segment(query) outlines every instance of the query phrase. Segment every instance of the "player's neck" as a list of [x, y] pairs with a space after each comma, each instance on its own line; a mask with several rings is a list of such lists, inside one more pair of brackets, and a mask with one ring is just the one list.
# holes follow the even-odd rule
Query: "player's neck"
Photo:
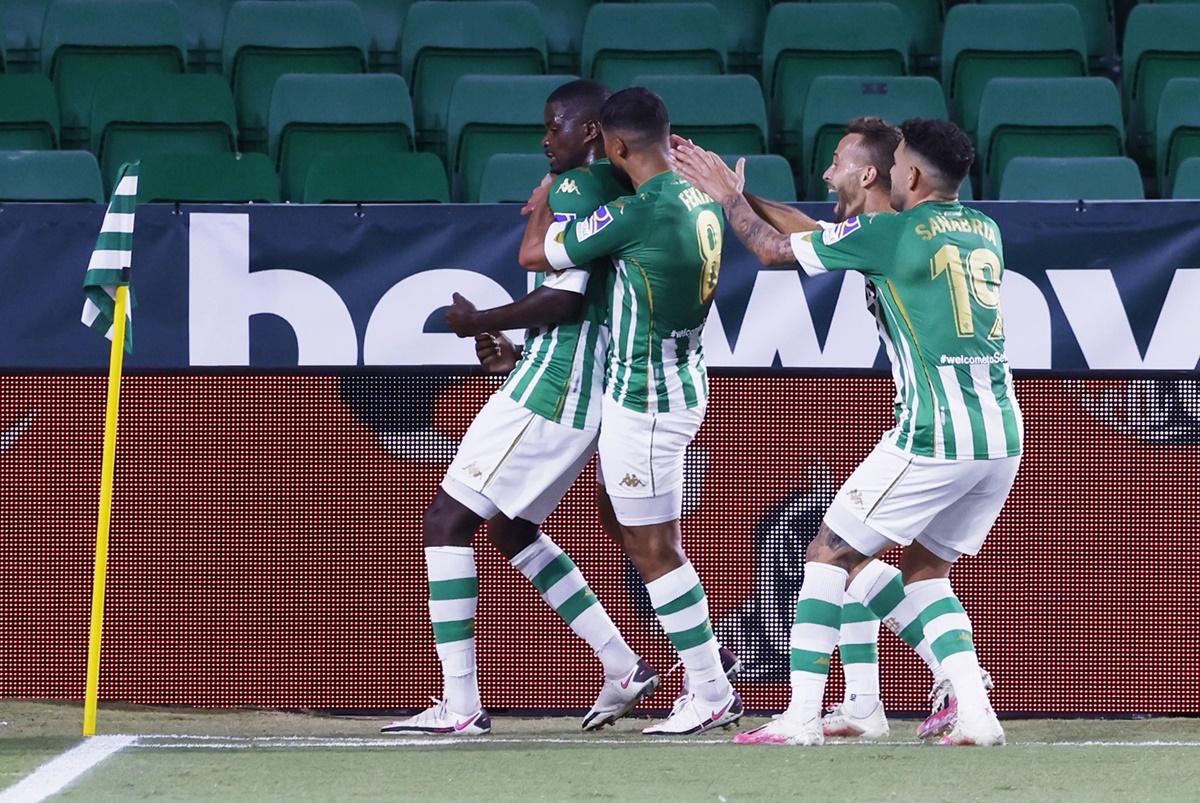
[[890, 198], [890, 193], [875, 193], [873, 192], [868, 194], [863, 207], [863, 213], [872, 214], [885, 213], [889, 213], [894, 211], [891, 205]]
[[595, 162], [605, 157], [606, 155], [603, 148], [596, 150], [590, 150], [585, 154], [582, 166], [589, 166]]
[[625, 169], [635, 190], [646, 182], [655, 177], [671, 170], [670, 163], [665, 153], [649, 153], [632, 156], [625, 164]]

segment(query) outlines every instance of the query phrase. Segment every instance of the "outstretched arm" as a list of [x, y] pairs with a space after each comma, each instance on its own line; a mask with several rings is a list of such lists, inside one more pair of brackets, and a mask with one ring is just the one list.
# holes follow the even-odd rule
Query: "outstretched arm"
[[743, 195], [753, 211], [761, 218], [778, 231], [784, 234], [800, 233], [819, 230], [820, 226], [817, 221], [800, 211], [785, 204], [765, 199], [743, 190]]
[[471, 337], [482, 333], [513, 329], [553, 326], [577, 317], [583, 301], [583, 294], [542, 286], [515, 302], [486, 310], [477, 310], [472, 303], [457, 293], [453, 293], [453, 302], [446, 312], [447, 322], [458, 337]]

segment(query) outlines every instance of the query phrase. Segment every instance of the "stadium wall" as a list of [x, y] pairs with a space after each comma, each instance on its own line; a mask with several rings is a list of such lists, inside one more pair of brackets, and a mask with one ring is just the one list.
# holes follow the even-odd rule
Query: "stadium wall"
[[[520, 229], [513, 208], [151, 209], [140, 210], [135, 238], [136, 350], [123, 395], [101, 697], [138, 703], [343, 708], [417, 708], [441, 687], [426, 611], [419, 519], [462, 433], [497, 381], [461, 367], [435, 368], [413, 362], [468, 363], [453, 336], [438, 331], [437, 300], [458, 289], [485, 305], [522, 293], [524, 278], [511, 267]], [[987, 209], [1002, 224], [1010, 272], [1029, 280], [1025, 295], [1005, 298], [1010, 338], [1024, 319], [1026, 363], [1015, 384], [1027, 419], [1028, 450], [1015, 490], [981, 556], [964, 562], [956, 575], [984, 663], [1000, 681], [992, 699], [1002, 713], [1200, 713], [1194, 686], [1200, 569], [1200, 380], [1196, 337], [1200, 243], [1188, 204], [993, 205]], [[792, 272], [761, 272], [731, 243], [719, 295], [709, 351], [716, 367], [708, 419], [690, 454], [683, 526], [687, 547], [706, 582], [718, 635], [747, 662], [741, 688], [751, 709], [779, 709], [786, 701], [786, 643], [805, 547], [838, 485], [890, 424], [892, 389], [872, 342], [859, 336], [861, 292], [850, 277], [796, 278]], [[0, 697], [82, 698], [104, 398], [103, 343], [78, 323], [79, 283], [100, 220], [97, 209], [7, 205], [0, 216], [0, 262], [13, 289], [0, 302], [0, 318], [11, 331], [0, 387]], [[485, 705], [499, 709], [586, 709], [601, 678], [594, 659], [481, 536], [479, 640]], [[545, 527], [572, 554], [633, 645], [664, 671], [673, 657], [629, 565], [598, 527], [590, 467]], [[881, 647], [885, 700], [893, 711], [922, 709], [927, 672], [886, 632]], [[307, 343], [340, 339], [347, 358], [304, 369]], [[368, 349], [375, 315], [394, 350], [375, 360]], [[223, 299], [196, 267], [227, 270]], [[304, 284], [317, 300], [309, 311], [287, 288]], [[676, 673], [651, 704], [665, 707], [680, 678]]]

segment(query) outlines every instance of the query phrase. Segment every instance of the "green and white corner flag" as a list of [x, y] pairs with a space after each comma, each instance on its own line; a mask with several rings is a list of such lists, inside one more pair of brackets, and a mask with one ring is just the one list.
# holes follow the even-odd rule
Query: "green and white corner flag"
[[[83, 283], [85, 298], [82, 316], [82, 323], [111, 340], [113, 336], [116, 288], [121, 285], [128, 285], [132, 254], [135, 208], [137, 199], [138, 161], [122, 165]], [[130, 303], [126, 305], [125, 352], [132, 352], [132, 292], [130, 292]]]

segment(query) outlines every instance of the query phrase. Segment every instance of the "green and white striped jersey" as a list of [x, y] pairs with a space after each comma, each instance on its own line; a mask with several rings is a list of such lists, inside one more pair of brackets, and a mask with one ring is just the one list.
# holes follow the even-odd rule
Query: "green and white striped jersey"
[[643, 183], [634, 194], [606, 204], [588, 218], [553, 224], [544, 243], [547, 259], [558, 270], [608, 257], [616, 270], [609, 321], [613, 336], [606, 379], [606, 393], [626, 408], [640, 412], [667, 412], [693, 408], [707, 401], [708, 385], [702, 345], [702, 331], [716, 288], [720, 269], [723, 228], [722, 208], [708, 196], [668, 170]]
[[997, 459], [1021, 454], [1024, 427], [1005, 353], [1000, 291], [1003, 269], [1003, 250], [998, 226], [988, 216], [955, 202], [927, 202], [899, 214], [862, 215], [816, 232], [792, 235], [792, 247], [800, 264], [809, 274], [848, 269], [862, 271], [875, 293], [877, 321], [897, 385], [896, 426], [885, 436], [900, 449], [920, 456], [965, 460]]
[[[521, 358], [501, 390], [516, 401], [544, 418], [578, 429], [597, 429], [600, 424], [605, 362], [609, 339], [607, 320], [613, 273], [606, 260], [594, 270], [574, 269], [536, 275], [535, 285], [581, 293], [584, 299], [578, 320], [551, 327], [528, 329]], [[628, 192], [628, 188], [620, 182], [608, 160], [598, 160], [592, 164], [563, 173], [551, 188], [550, 205], [558, 221], [589, 216], [604, 204]]]

